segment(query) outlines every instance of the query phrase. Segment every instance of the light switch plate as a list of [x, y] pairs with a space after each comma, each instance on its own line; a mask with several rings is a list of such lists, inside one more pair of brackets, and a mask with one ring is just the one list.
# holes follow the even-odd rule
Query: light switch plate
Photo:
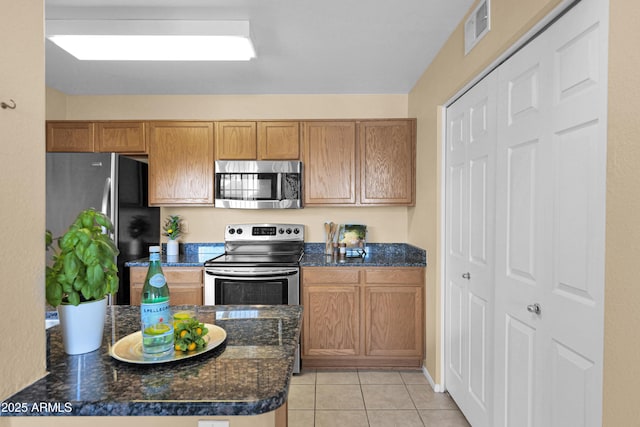
[[198, 423], [198, 427], [229, 427], [229, 421], [225, 420], [199, 420]]

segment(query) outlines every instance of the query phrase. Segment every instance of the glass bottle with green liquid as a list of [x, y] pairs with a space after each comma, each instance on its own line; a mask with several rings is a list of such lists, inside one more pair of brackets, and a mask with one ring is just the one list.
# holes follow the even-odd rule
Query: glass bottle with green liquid
[[161, 267], [159, 246], [152, 246], [149, 248], [150, 254], [149, 268], [145, 280], [141, 300], [142, 349], [145, 355], [163, 356], [174, 351], [174, 334], [169, 305], [169, 289]]

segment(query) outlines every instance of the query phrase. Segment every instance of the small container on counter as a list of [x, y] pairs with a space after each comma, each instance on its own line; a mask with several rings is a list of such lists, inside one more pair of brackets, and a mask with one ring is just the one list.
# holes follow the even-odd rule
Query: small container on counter
[[341, 258], [345, 258], [346, 256], [346, 249], [347, 251], [346, 245], [347, 247], [346, 243], [339, 243], [339, 257]]

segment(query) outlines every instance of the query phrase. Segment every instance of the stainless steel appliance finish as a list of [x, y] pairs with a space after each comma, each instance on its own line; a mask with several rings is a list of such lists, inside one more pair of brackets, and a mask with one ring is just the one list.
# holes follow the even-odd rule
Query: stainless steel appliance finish
[[219, 208], [264, 209], [293, 209], [302, 207], [302, 163], [298, 161], [215, 161], [215, 206]]
[[[304, 252], [304, 226], [300, 224], [236, 224], [225, 227], [225, 253], [205, 262], [204, 297], [204, 305], [248, 304], [269, 305], [285, 304], [297, 306], [300, 302], [300, 271], [299, 264]], [[293, 372], [300, 372], [299, 348], [297, 361]]]
[[120, 284], [116, 299], [117, 304], [129, 304], [129, 274], [124, 265], [126, 261], [140, 258], [148, 254], [148, 246], [159, 243], [160, 237], [160, 208], [149, 208], [147, 199], [148, 165], [114, 153], [46, 153], [46, 228], [50, 230], [55, 238], [63, 235], [82, 209], [93, 208], [109, 216], [115, 227], [115, 231], [112, 237], [119, 250], [117, 262], [119, 272]]

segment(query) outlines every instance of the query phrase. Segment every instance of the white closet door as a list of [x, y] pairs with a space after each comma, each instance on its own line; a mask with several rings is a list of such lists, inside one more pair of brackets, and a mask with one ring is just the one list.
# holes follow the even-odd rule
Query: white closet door
[[499, 68], [496, 234], [496, 335], [495, 426], [600, 426], [602, 413], [602, 389], [606, 141], [607, 1], [583, 0], [547, 30]]
[[496, 80], [496, 76], [492, 74], [486, 77], [447, 109], [446, 183], [446, 284], [446, 382], [446, 387], [473, 426], [489, 426], [492, 407], [493, 355], [493, 330], [494, 206]]

